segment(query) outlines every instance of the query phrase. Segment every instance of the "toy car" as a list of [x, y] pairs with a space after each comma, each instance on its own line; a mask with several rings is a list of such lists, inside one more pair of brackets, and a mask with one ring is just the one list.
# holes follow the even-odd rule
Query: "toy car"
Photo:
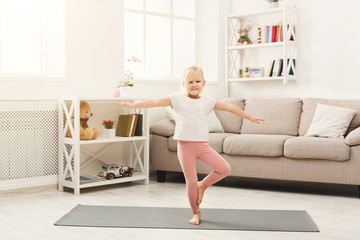
[[111, 180], [115, 178], [127, 176], [132, 176], [134, 170], [135, 169], [127, 166], [121, 166], [120, 168], [118, 164], [107, 164], [109, 165], [104, 165], [103, 164], [102, 169], [99, 173], [99, 176], [103, 177], [107, 179]]

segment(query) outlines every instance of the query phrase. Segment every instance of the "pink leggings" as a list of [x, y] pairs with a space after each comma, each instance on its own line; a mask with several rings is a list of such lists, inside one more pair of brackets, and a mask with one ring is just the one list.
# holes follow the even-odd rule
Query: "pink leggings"
[[219, 181], [230, 173], [231, 168], [225, 159], [208, 145], [208, 142], [200, 142], [182, 141], [178, 141], [178, 145], [177, 154], [185, 177], [186, 183], [186, 187], [189, 200], [193, 213], [199, 212], [199, 205], [197, 204], [198, 194], [198, 181], [195, 161], [198, 159], [211, 167], [214, 170], [204, 178], [203, 182], [206, 186], [210, 186]]

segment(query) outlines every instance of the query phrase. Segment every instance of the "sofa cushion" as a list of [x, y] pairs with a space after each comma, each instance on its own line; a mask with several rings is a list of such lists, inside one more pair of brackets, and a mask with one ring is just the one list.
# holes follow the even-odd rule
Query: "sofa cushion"
[[256, 124], [250, 121], [244, 120], [241, 130], [241, 134], [267, 134], [286, 135], [290, 135], [297, 136], [302, 106], [302, 100], [297, 98], [291, 98], [286, 99], [247, 99], [245, 103], [245, 112], [257, 117], [265, 119], [265, 121], [260, 124]]
[[212, 111], [211, 112], [209, 118], [209, 132], [212, 133], [223, 133], [225, 132], [222, 126], [220, 121], [216, 115], [214, 110]]
[[[223, 128], [227, 133], [240, 133], [241, 126], [242, 122], [242, 118], [238, 116], [228, 112], [224, 111], [215, 110], [216, 115], [220, 121]], [[219, 101], [231, 104], [233, 104], [238, 107], [244, 110], [245, 100], [246, 99], [240, 98], [224, 98], [217, 101]]]
[[302, 112], [300, 120], [299, 133], [300, 136], [304, 136], [307, 132], [311, 124], [316, 108], [317, 103], [321, 103], [323, 104], [335, 106], [348, 108], [357, 110], [357, 112], [352, 120], [348, 129], [346, 133], [344, 134], [346, 135], [351, 131], [360, 126], [360, 101], [356, 100], [332, 100], [316, 98], [307, 98], [309, 99], [304, 99], [303, 102]]
[[263, 156], [278, 157], [283, 155], [283, 145], [287, 138], [293, 138], [293, 136], [285, 135], [277, 135], [255, 134], [242, 134], [240, 135], [235, 135], [225, 138], [223, 149], [224, 147], [224, 153], [232, 155], [242, 155], [259, 156]]
[[[225, 138], [234, 134], [229, 133], [210, 133], [209, 136], [209, 146], [215, 150], [216, 152], [221, 153], [223, 152], [223, 143]], [[171, 151], [176, 152], [177, 150], [177, 140], [174, 140], [172, 135], [172, 137], [168, 138], [168, 150]]]
[[163, 119], [151, 125], [150, 129], [150, 133], [166, 137], [170, 137], [170, 136], [174, 135], [175, 130], [175, 126], [174, 122], [169, 119]]
[[350, 147], [345, 143], [344, 139], [327, 138], [309, 137], [297, 137], [286, 140], [284, 147], [284, 156], [289, 158], [298, 159], [321, 159], [339, 161], [345, 161], [350, 159]]
[[357, 111], [352, 109], [346, 108], [327, 105], [318, 103], [313, 117], [312, 122], [305, 136], [318, 137], [324, 137], [344, 139], [344, 135], [347, 130], [350, 123]]
[[360, 145], [360, 127], [357, 128], [349, 133], [345, 139], [345, 143], [350, 146]]

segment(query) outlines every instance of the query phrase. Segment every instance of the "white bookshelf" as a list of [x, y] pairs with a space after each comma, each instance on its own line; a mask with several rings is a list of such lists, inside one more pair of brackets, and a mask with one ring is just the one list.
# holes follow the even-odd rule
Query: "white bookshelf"
[[[292, 61], [287, 62], [286, 59], [296, 59], [298, 54], [297, 41], [297, 7], [283, 6], [285, 7], [257, 11], [238, 14], [228, 15], [226, 23], [226, 83], [233, 82], [273, 81], [281, 81], [284, 85], [291, 81], [297, 81], [296, 66], [297, 68], [297, 62], [295, 62], [295, 67]], [[283, 25], [283, 41], [279, 42], [265, 43], [257, 43], [257, 35], [256, 37], [257, 28], [266, 25]], [[264, 73], [263, 77], [257, 77], [239, 78], [239, 68], [245, 69], [245, 67], [264, 67]], [[237, 30], [246, 26], [250, 24], [253, 34], [249, 37], [253, 44], [245, 45], [238, 45], [237, 41], [239, 37]], [[283, 59], [283, 76], [268, 77], [269, 67], [269, 63], [275, 59]], [[293, 74], [289, 75], [290, 67], [292, 68]], [[291, 35], [294, 40], [289, 40]], [[271, 51], [270, 53], [265, 51]], [[255, 51], [257, 55], [255, 57]]]
[[[143, 119], [143, 123], [142, 136], [104, 138], [100, 136], [94, 140], [80, 140], [80, 125], [79, 121], [75, 121], [74, 132], [73, 137], [66, 137], [66, 132], [69, 125], [71, 125], [71, 116], [74, 115], [74, 119], [80, 119], [80, 101], [83, 100], [88, 102], [90, 106], [99, 105], [97, 109], [103, 110], [109, 108], [111, 113], [116, 109], [121, 109], [122, 107], [115, 102], [133, 102], [145, 99], [141, 97], [102, 98], [82, 97], [74, 95], [61, 95], [58, 100], [58, 109], [59, 152], [59, 166], [58, 189], [63, 192], [64, 187], [73, 188], [75, 196], [80, 194], [80, 189], [91, 187], [107, 185], [135, 181], [142, 181], [147, 185], [149, 182], [149, 127], [148, 113], [147, 109], [142, 109]], [[128, 166], [135, 168], [136, 172], [130, 177], [124, 177], [108, 180], [100, 177], [87, 181], [80, 181], [81, 172], [95, 161], [106, 163], [101, 154], [105, 152], [114, 144], [127, 144], [126, 148], [127, 154], [123, 154], [129, 156], [125, 161]], [[89, 158], [81, 159], [81, 153], [85, 153]], [[92, 112], [96, 115], [101, 115], [101, 111], [97, 113], [92, 107]], [[97, 126], [99, 128], [101, 116], [98, 116], [97, 122]], [[102, 147], [96, 149], [96, 144]], [[122, 109], [125, 113], [129, 110]], [[116, 120], [114, 126], [116, 129]], [[102, 170], [98, 168], [97, 172]], [[89, 124], [90, 127], [95, 127], [93, 126]]]

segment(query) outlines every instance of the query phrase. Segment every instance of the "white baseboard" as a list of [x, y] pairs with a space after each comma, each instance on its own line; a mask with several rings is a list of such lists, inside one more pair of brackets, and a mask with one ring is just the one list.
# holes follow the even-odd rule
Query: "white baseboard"
[[48, 176], [36, 177], [19, 179], [9, 180], [0, 181], [0, 191], [17, 189], [22, 188], [34, 187], [41, 186], [57, 184], [58, 180], [58, 175], [50, 175], [52, 176]]

